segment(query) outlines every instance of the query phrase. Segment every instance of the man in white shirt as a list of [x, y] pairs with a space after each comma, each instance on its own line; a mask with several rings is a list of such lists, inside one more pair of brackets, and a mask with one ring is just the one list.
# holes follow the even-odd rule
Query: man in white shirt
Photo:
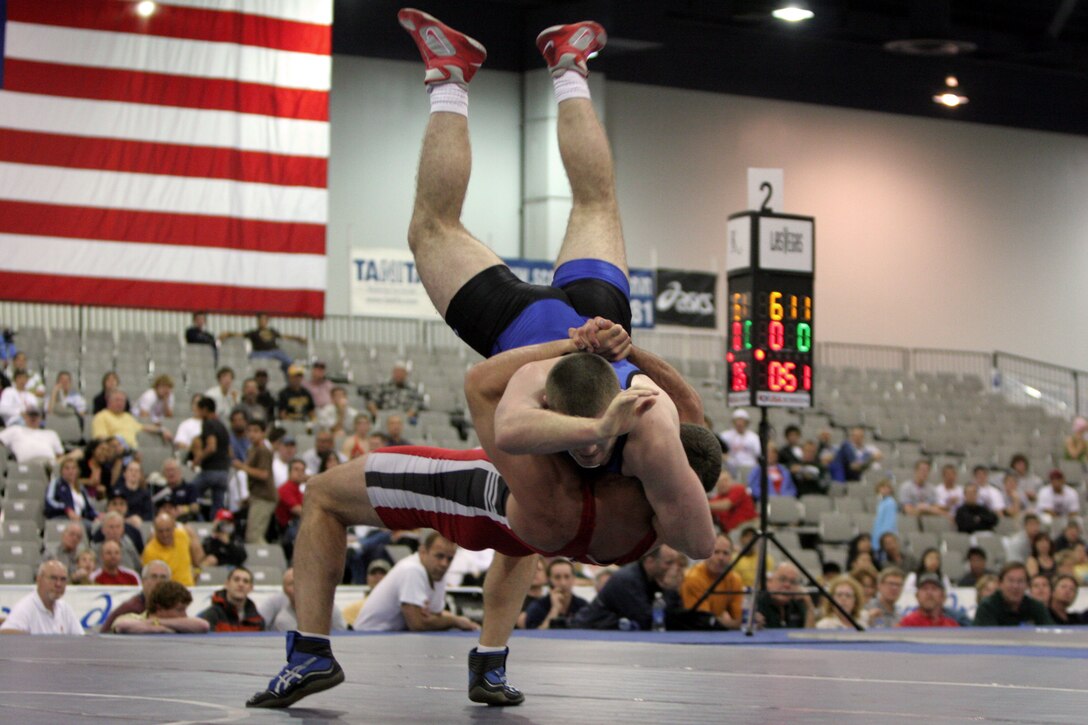
[[722, 432], [719, 437], [728, 445], [727, 463], [735, 470], [741, 467], [746, 467], [750, 468], [758, 465], [761, 447], [758, 435], [748, 429], [749, 421], [749, 413], [743, 409], [736, 409], [732, 416], [733, 428]]
[[36, 408], [28, 408], [24, 414], [24, 425], [14, 425], [0, 431], [0, 442], [12, 451], [19, 464], [38, 459], [53, 461], [64, 455], [64, 449], [59, 437], [55, 431], [41, 429], [41, 412]]
[[170, 375], [159, 375], [153, 382], [152, 386], [137, 399], [134, 413], [137, 417], [144, 418], [155, 424], [160, 424], [166, 418], [173, 418], [175, 406], [174, 381]]
[[334, 455], [339, 463], [343, 463], [347, 460], [340, 452], [336, 450], [334, 434], [328, 430], [320, 430], [315, 437], [315, 447], [303, 453], [301, 457], [306, 467], [307, 474], [314, 475], [321, 471], [322, 462], [327, 455]]
[[217, 416], [224, 422], [228, 422], [232, 409], [240, 402], [240, 392], [232, 387], [235, 375], [233, 369], [229, 367], [221, 367], [217, 373], [217, 385], [211, 387], [203, 394], [215, 400]]
[[425, 540], [418, 553], [400, 560], [368, 596], [354, 624], [355, 631], [428, 631], [453, 629], [478, 630], [479, 626], [464, 617], [445, 612], [445, 576], [456, 553], [457, 545], [433, 531]]
[[297, 450], [297, 444], [296, 439], [292, 436], [288, 435], [280, 439], [274, 446], [273, 466], [272, 467], [273, 479], [277, 489], [281, 486], [288, 480], [290, 463], [296, 458]]
[[954, 516], [957, 509], [963, 503], [964, 497], [963, 487], [958, 486], [956, 466], [947, 464], [941, 468], [942, 484], [937, 487], [935, 494], [937, 506], [947, 514]]
[[5, 426], [19, 425], [24, 422], [23, 416], [26, 410], [40, 407], [39, 398], [26, 387], [30, 376], [26, 370], [19, 369], [14, 372], [12, 378], [12, 386], [4, 389], [0, 395], [0, 416]]
[[1053, 469], [1049, 475], [1049, 485], [1039, 489], [1036, 505], [1037, 513], [1051, 517], [1063, 517], [1079, 513], [1079, 499], [1076, 492], [1071, 488], [1067, 486], [1063, 472], [1058, 469]]
[[191, 446], [193, 440], [201, 435], [203, 420], [199, 417], [197, 409], [197, 404], [202, 395], [198, 393], [192, 396], [190, 408], [191, 412], [191, 417], [184, 420], [178, 427], [173, 439], [175, 449], [187, 452]]
[[1001, 514], [1005, 507], [1005, 499], [1003, 491], [990, 483], [988, 467], [982, 465], [976, 465], [973, 469], [973, 481], [978, 487], [978, 501], [997, 514]]
[[348, 404], [348, 398], [346, 390], [340, 386], [332, 387], [331, 402], [327, 405], [320, 407], [317, 412], [317, 423], [320, 428], [328, 429], [336, 436], [346, 435], [353, 428], [355, 418], [358, 414], [357, 410]]
[[35, 634], [84, 635], [84, 630], [74, 612], [61, 598], [65, 593], [68, 580], [67, 570], [61, 562], [54, 560], [42, 562], [37, 572], [36, 590], [17, 602], [0, 628], [0, 634]]

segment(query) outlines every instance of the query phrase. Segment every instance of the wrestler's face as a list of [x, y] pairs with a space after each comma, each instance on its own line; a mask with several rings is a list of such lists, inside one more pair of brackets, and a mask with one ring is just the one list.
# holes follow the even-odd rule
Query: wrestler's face
[[571, 456], [580, 467], [587, 468], [595, 468], [599, 467], [608, 461], [611, 456], [616, 442], [615, 437], [603, 443], [599, 443], [589, 446], [568, 451]]

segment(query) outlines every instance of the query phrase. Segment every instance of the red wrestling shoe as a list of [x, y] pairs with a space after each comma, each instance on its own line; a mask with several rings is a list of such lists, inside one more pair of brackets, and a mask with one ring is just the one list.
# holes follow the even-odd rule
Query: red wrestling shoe
[[556, 77], [567, 70], [572, 70], [584, 76], [588, 75], [586, 61], [596, 56], [605, 45], [607, 40], [607, 34], [601, 25], [592, 21], [583, 21], [578, 23], [550, 27], [541, 32], [537, 37], [536, 44], [546, 61], [552, 75]]
[[413, 8], [403, 8], [398, 13], [398, 22], [412, 36], [426, 65], [425, 86], [451, 82], [466, 86], [488, 55], [484, 46], [472, 38], [444, 24], [429, 14]]

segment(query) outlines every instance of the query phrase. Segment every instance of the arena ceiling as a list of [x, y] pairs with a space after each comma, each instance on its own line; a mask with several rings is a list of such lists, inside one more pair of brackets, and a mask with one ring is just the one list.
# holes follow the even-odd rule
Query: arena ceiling
[[[488, 67], [518, 71], [540, 67], [532, 42], [537, 32], [548, 25], [589, 17], [601, 21], [609, 31], [609, 47], [593, 65], [615, 80], [1043, 130], [1088, 135], [1088, 0], [808, 0], [815, 18], [793, 26], [770, 18], [774, 0], [585, 0], [578, 2], [550, 2], [543, 0], [444, 0], [420, 6], [480, 39], [489, 49]], [[396, 10], [404, 3], [384, 0], [335, 0], [334, 53], [398, 59], [418, 59], [413, 45], [395, 23]], [[886, 50], [887, 43], [920, 40], [956, 41], [959, 54], [915, 55]], [[969, 103], [951, 110], [932, 102], [948, 75], [956, 76]], [[952, 44], [913, 44], [917, 48], [948, 51]]]

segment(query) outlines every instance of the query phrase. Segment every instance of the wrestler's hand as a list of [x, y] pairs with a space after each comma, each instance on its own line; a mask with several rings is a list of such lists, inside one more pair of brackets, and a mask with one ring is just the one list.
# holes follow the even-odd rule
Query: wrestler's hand
[[569, 328], [568, 333], [578, 349], [597, 354], [610, 361], [615, 361], [623, 359], [629, 354], [631, 347], [631, 339], [626, 330], [620, 325], [601, 317], [589, 319], [580, 328]]
[[645, 388], [632, 388], [620, 392], [612, 401], [598, 425], [601, 440], [606, 440], [628, 433], [634, 428], [638, 421], [656, 402], [658, 391]]

